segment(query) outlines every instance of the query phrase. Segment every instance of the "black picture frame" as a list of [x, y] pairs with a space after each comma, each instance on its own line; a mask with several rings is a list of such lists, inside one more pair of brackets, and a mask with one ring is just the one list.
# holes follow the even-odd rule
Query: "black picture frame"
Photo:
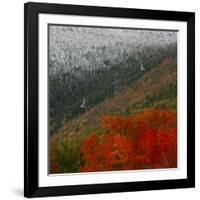
[[[131, 9], [123, 8], [115, 8], [73, 5], [52, 4], [40, 3], [33, 3], [29, 2], [24, 5], [24, 197], [31, 197], [57, 196], [62, 195], [74, 195], [100, 193], [121, 192], [133, 191], [154, 190], [180, 188], [184, 188], [195, 187], [195, 13], [191, 12], [162, 11], [158, 10]], [[159, 20], [180, 21], [187, 22], [187, 134], [187, 178], [185, 179], [164, 180], [133, 182], [127, 182], [81, 185], [46, 187], [39, 187], [38, 180], [38, 175], [39, 171], [38, 164], [38, 116], [39, 112], [38, 101], [38, 87], [39, 83], [38, 76], [38, 15], [42, 13], [70, 15], [91, 16], [114, 17], [127, 18], [148, 19]]]

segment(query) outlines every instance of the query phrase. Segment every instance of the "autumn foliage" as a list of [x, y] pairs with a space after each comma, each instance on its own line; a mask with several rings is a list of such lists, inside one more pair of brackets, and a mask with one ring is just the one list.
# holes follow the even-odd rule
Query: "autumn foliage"
[[177, 120], [176, 113], [171, 111], [164, 111], [152, 109], [149, 109], [135, 115], [126, 117], [116, 116], [103, 116], [101, 121], [104, 132], [103, 134], [99, 134], [93, 133], [88, 136], [82, 144], [80, 149], [82, 156], [83, 163], [80, 169], [81, 172], [98, 171], [121, 170], [147, 169], [160, 168], [173, 168], [177, 167]]

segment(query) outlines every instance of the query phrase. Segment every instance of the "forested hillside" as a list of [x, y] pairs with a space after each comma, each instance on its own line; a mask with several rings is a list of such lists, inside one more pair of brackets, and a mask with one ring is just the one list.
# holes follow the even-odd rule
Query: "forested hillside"
[[128, 29], [117, 29], [94, 27], [61, 26], [49, 25], [49, 91], [50, 141], [49, 155], [50, 173], [68, 173], [117, 170], [128, 170], [162, 168], [177, 168], [177, 118], [176, 114], [177, 106], [177, 32]]
[[[57, 132], [64, 123], [71, 119], [84, 113], [86, 111], [80, 107], [84, 99], [88, 110], [108, 98], [115, 96], [121, 91], [129, 87], [147, 71], [160, 63], [164, 59], [176, 57], [176, 45], [175, 41], [176, 37], [175, 33], [171, 32], [133, 31], [123, 29], [123, 33], [119, 30], [99, 29], [86, 28], [60, 27], [52, 27], [50, 34], [50, 61], [49, 65], [50, 75], [49, 80], [50, 84], [50, 131], [51, 135]], [[73, 36], [79, 33], [78, 40], [73, 40]], [[87, 32], [87, 35], [82, 34]], [[81, 36], [84, 35], [86, 39]]]
[[[93, 133], [104, 135], [104, 129], [101, 123], [102, 116], [113, 116], [127, 117], [136, 115], [145, 111], [145, 109], [152, 109], [162, 111], [169, 111], [173, 113], [176, 120], [177, 96], [177, 85], [176, 78], [177, 74], [176, 61], [175, 59], [165, 59], [159, 64], [143, 74], [141, 78], [135, 81], [127, 90], [120, 92], [115, 96], [104, 101], [95, 106], [88, 111], [64, 124], [63, 125], [59, 132], [51, 137], [51, 148], [50, 156], [52, 165], [51, 168], [52, 172], [74, 172], [79, 171], [82, 164], [81, 154], [80, 149], [81, 145], [86, 138]], [[152, 120], [159, 121], [159, 115]]]

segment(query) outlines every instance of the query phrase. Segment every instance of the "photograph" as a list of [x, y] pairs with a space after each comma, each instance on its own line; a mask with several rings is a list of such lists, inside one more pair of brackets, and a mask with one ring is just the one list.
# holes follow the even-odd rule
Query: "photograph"
[[60, 24], [48, 24], [48, 141], [48, 174], [82, 173], [127, 170], [154, 170], [178, 168], [178, 159], [177, 110], [177, 70], [178, 32], [174, 30], [168, 30], [121, 27], [91, 26]]
[[195, 187], [195, 42], [195, 13], [191, 12], [110, 7], [45, 3], [24, 3], [24, 131], [24, 197], [40, 197], [89, 194], [157, 190]]

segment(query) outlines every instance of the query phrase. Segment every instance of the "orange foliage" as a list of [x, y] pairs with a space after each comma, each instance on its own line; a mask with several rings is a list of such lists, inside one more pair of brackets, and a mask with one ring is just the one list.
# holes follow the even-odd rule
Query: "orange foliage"
[[171, 168], [177, 166], [177, 138], [176, 117], [176, 113], [168, 111], [150, 110], [145, 110], [144, 112], [136, 115], [127, 117], [107, 116], [102, 117], [102, 126], [105, 131], [103, 135], [92, 134], [82, 143], [81, 150], [82, 156], [84, 163], [80, 170], [81, 172], [94, 171], [98, 171], [121, 170], [126, 169], [126, 170], [154, 168]]

